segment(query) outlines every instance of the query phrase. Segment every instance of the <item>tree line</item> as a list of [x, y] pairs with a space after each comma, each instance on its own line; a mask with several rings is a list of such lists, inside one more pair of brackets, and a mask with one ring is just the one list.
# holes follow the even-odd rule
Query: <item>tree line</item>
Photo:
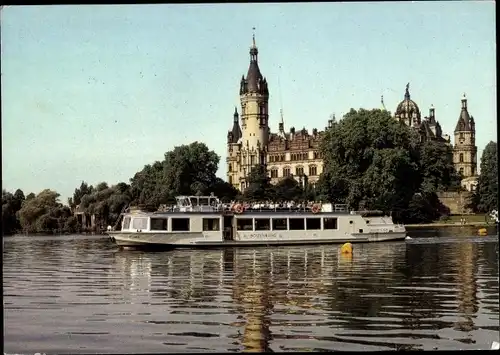
[[[163, 160], [146, 165], [131, 178], [128, 183], [122, 182], [112, 186], [103, 181], [95, 186], [83, 182], [75, 190], [67, 205], [60, 203], [58, 192], [46, 189], [36, 195], [32, 192], [26, 196], [20, 188], [13, 193], [2, 190], [2, 234], [55, 232], [64, 233], [76, 233], [86, 230], [75, 215], [75, 210], [96, 216], [100, 225], [114, 225], [127, 206], [138, 206], [146, 210], [156, 210], [159, 205], [172, 203], [177, 195], [207, 195], [212, 193], [223, 201], [240, 200], [325, 201], [348, 204], [351, 209], [378, 209], [392, 214], [396, 223], [425, 223], [436, 220], [450, 212], [440, 202], [436, 193], [443, 191], [459, 191], [461, 178], [451, 163], [452, 147], [432, 140], [423, 142], [416, 131], [397, 121], [385, 110], [351, 110], [342, 120], [334, 123], [325, 133], [320, 149], [324, 158], [324, 168], [315, 187], [309, 184], [306, 176], [300, 177], [298, 182], [293, 176], [282, 179], [277, 185], [272, 185], [265, 166], [257, 165], [250, 172], [248, 178], [249, 186], [242, 194], [230, 184], [215, 176], [220, 162], [220, 157], [203, 143], [197, 142], [176, 147], [165, 154]], [[469, 204], [477, 212], [488, 212], [498, 207], [497, 144], [490, 141], [483, 152], [479, 184]]]

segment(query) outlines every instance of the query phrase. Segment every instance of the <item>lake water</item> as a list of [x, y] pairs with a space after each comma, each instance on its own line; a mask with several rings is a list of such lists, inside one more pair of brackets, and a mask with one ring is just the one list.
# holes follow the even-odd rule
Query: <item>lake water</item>
[[159, 252], [121, 251], [104, 236], [5, 237], [4, 242], [3, 268], [4, 306], [4, 352], [11, 353], [126, 353], [228, 351], [316, 351], [331, 350], [358, 351], [412, 349], [433, 350], [486, 349], [499, 338], [499, 261], [497, 236], [478, 237], [474, 236], [475, 229], [462, 228], [412, 233], [412, 241], [374, 244], [355, 244], [352, 258], [338, 255], [339, 246], [286, 247], [280, 248], [247, 248], [219, 250], [182, 250]]

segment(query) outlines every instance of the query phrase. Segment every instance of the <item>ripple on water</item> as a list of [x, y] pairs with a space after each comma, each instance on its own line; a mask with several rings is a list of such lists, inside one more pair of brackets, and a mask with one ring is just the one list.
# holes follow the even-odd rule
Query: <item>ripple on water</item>
[[4, 248], [4, 285], [5, 351], [9, 353], [62, 352], [80, 353], [226, 351], [317, 351], [430, 350], [487, 349], [499, 331], [498, 239], [469, 237], [415, 238], [409, 243], [357, 244], [353, 260], [339, 259], [336, 246], [211, 250], [184, 250], [156, 253], [120, 251], [105, 238], [88, 238], [83, 235], [60, 238], [6, 237]]

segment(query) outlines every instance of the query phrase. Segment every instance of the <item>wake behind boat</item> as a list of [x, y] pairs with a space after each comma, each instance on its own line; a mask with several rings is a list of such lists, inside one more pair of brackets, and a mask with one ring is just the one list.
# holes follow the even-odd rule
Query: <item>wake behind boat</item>
[[391, 217], [377, 211], [349, 211], [347, 205], [319, 203], [297, 206], [269, 203], [252, 205], [237, 203], [229, 206], [222, 204], [216, 196], [177, 196], [175, 206], [162, 206], [157, 212], [129, 211], [124, 213], [120, 231], [107, 231], [110, 238], [118, 245], [124, 247], [190, 247], [253, 246], [307, 244], [318, 244], [354, 242], [376, 242], [394, 240], [403, 240], [406, 236], [405, 226], [394, 224]]

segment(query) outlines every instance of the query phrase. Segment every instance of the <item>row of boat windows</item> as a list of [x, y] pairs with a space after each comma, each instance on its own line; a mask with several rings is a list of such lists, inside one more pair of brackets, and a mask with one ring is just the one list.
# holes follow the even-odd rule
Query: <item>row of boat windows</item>
[[[337, 218], [305, 217], [307, 218], [238, 218], [236, 221], [236, 229], [239, 231], [265, 231], [274, 230], [329, 230], [338, 228], [338, 223]], [[146, 230], [148, 218], [135, 218], [125, 217], [123, 225], [123, 229]], [[171, 224], [171, 231], [190, 231], [190, 218], [170, 218]], [[168, 218], [151, 218], [150, 231], [168, 231]], [[202, 218], [203, 231], [220, 231], [220, 218]]]
[[236, 221], [236, 229], [244, 231], [270, 231], [272, 225], [272, 230], [322, 230], [321, 222], [323, 219], [323, 229], [337, 229], [338, 227], [337, 218], [331, 218], [310, 217], [306, 218], [238, 218]]

